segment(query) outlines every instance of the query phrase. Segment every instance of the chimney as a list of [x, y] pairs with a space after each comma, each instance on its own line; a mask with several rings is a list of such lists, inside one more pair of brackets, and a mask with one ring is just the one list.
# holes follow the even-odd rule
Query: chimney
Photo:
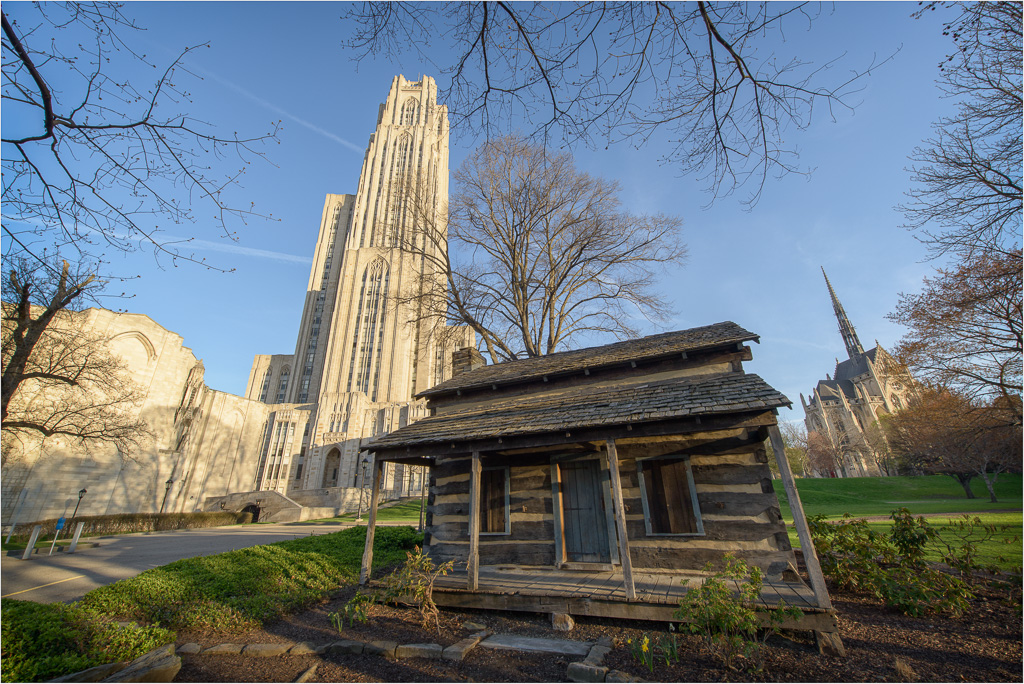
[[474, 370], [483, 366], [487, 365], [485, 360], [481, 353], [474, 347], [466, 347], [452, 353], [452, 377], [468, 371]]

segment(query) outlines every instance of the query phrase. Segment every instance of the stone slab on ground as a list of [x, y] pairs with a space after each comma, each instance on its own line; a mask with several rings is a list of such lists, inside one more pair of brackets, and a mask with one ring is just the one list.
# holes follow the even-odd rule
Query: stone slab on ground
[[309, 668], [296, 677], [293, 681], [297, 683], [303, 683], [308, 681], [316, 674], [317, 665], [314, 665]]
[[574, 662], [569, 665], [567, 672], [567, 678], [572, 682], [604, 682], [609, 670], [607, 667], [601, 666], [590, 665], [583, 662]]
[[316, 653], [348, 654], [357, 655], [365, 652], [370, 653], [363, 642], [351, 640], [342, 640], [326, 644], [316, 648]]
[[443, 649], [442, 658], [454, 661], [461, 661], [465, 658], [466, 654], [478, 645], [483, 638], [487, 636], [486, 630], [463, 639], [456, 643]]
[[363, 648], [363, 653], [370, 655], [381, 655], [387, 658], [394, 658], [396, 650], [398, 646], [397, 642], [384, 640], [376, 640], [365, 644]]
[[257, 657], [271, 657], [285, 654], [295, 644], [289, 643], [260, 643], [246, 645], [241, 652], [242, 655]]
[[240, 653], [244, 646], [241, 644], [225, 643], [213, 646], [202, 651], [202, 655], [236, 655]]
[[172, 682], [180, 669], [182, 664], [181, 658], [176, 655], [174, 644], [169, 644], [152, 651], [132, 661], [123, 669], [111, 676], [104, 679], [103, 682]]
[[289, 655], [310, 655], [318, 653], [318, 644], [311, 642], [300, 642], [291, 647], [288, 652]]
[[438, 644], [434, 643], [419, 643], [415, 644], [405, 644], [397, 646], [395, 653], [396, 659], [413, 658], [417, 657], [437, 659], [442, 657], [443, 648]]
[[199, 644], [192, 642], [181, 645], [181, 646], [177, 648], [177, 654], [184, 654], [188, 655], [200, 653], [202, 651], [202, 647]]
[[526, 637], [510, 634], [497, 634], [489, 637], [480, 642], [479, 647], [488, 648], [559, 654], [573, 656], [586, 657], [594, 644], [590, 642], [582, 642], [549, 638]]

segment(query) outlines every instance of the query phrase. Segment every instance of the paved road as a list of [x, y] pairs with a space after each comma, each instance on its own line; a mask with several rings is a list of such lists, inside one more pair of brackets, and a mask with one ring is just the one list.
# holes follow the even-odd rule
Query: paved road
[[43, 550], [24, 561], [18, 556], [0, 556], [0, 597], [28, 600], [44, 603], [76, 601], [96, 587], [134, 576], [147, 569], [163, 565], [179, 559], [212, 554], [278, 541], [335, 532], [352, 525], [335, 523], [291, 523], [287, 524], [263, 524], [93, 538], [84, 541], [99, 543], [97, 547], [80, 546], [74, 554], [56, 552], [47, 557], [48, 545], [38, 544]]

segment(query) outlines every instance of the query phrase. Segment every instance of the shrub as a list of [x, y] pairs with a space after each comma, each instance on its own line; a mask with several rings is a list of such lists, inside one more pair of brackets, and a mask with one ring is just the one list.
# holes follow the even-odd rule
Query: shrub
[[155, 627], [121, 626], [79, 606], [58, 603], [44, 604], [6, 599], [2, 603], [2, 682], [44, 681], [107, 663], [132, 660], [155, 648], [174, 641], [175, 633]]
[[412, 552], [406, 552], [407, 560], [402, 566], [383, 579], [385, 590], [379, 600], [386, 602], [396, 602], [401, 599], [412, 600], [419, 610], [424, 628], [428, 627], [432, 621], [436, 630], [440, 631], [438, 618], [439, 611], [432, 598], [434, 583], [438, 577], [447, 575], [454, 568], [454, 561], [449, 561], [435, 567], [433, 561], [428, 556], [424, 556], [420, 547], [416, 546]]
[[[972, 572], [979, 569], [971, 542], [966, 540], [973, 532], [962, 525], [954, 528], [964, 535], [957, 544], [951, 540], [943, 541], [942, 532], [930, 526], [924, 517], [915, 518], [905, 507], [892, 512], [892, 528], [888, 535], [869, 531], [865, 520], [853, 520], [847, 513], [840, 522], [828, 523], [820, 516], [809, 518], [809, 524], [823, 573], [841, 588], [874, 594], [886, 604], [908, 615], [918, 616], [933, 612], [944, 612], [959, 616], [967, 609], [974, 594], [967, 580]], [[945, 548], [943, 556], [947, 563], [959, 571], [959, 577], [944, 573], [929, 565], [925, 559], [927, 547], [930, 541]]]
[[[751, 664], [759, 667], [761, 646], [770, 635], [776, 633], [787, 618], [798, 619], [802, 613], [797, 609], [781, 604], [779, 608], [761, 611], [769, 621], [762, 637], [758, 639], [758, 611], [752, 607], [758, 605], [763, 584], [763, 571], [757, 566], [751, 566], [727, 553], [725, 568], [704, 579], [699, 587], [689, 589], [681, 601], [675, 617], [686, 622], [685, 627], [691, 633], [702, 636], [717, 653], [727, 667], [733, 667], [738, 657], [748, 659]], [[735, 581], [738, 586], [738, 594], [733, 595], [731, 587]], [[712, 569], [709, 563], [704, 570], [710, 573]]]

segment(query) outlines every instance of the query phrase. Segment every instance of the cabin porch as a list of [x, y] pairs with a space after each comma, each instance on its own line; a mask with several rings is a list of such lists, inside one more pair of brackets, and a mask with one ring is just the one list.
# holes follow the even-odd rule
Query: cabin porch
[[[637, 620], [672, 621], [680, 600], [690, 588], [697, 586], [705, 575], [695, 572], [632, 572], [636, 598], [628, 601], [622, 570], [569, 570], [539, 567], [483, 566], [479, 570], [476, 590], [467, 589], [468, 578], [465, 570], [457, 570], [435, 581], [433, 597], [436, 604], [444, 607], [502, 610], [610, 617]], [[767, 610], [785, 604], [799, 609], [803, 614], [800, 619], [784, 623], [782, 627], [829, 633], [839, 631], [834, 611], [817, 606], [813, 590], [800, 580], [764, 582], [759, 607]]]

